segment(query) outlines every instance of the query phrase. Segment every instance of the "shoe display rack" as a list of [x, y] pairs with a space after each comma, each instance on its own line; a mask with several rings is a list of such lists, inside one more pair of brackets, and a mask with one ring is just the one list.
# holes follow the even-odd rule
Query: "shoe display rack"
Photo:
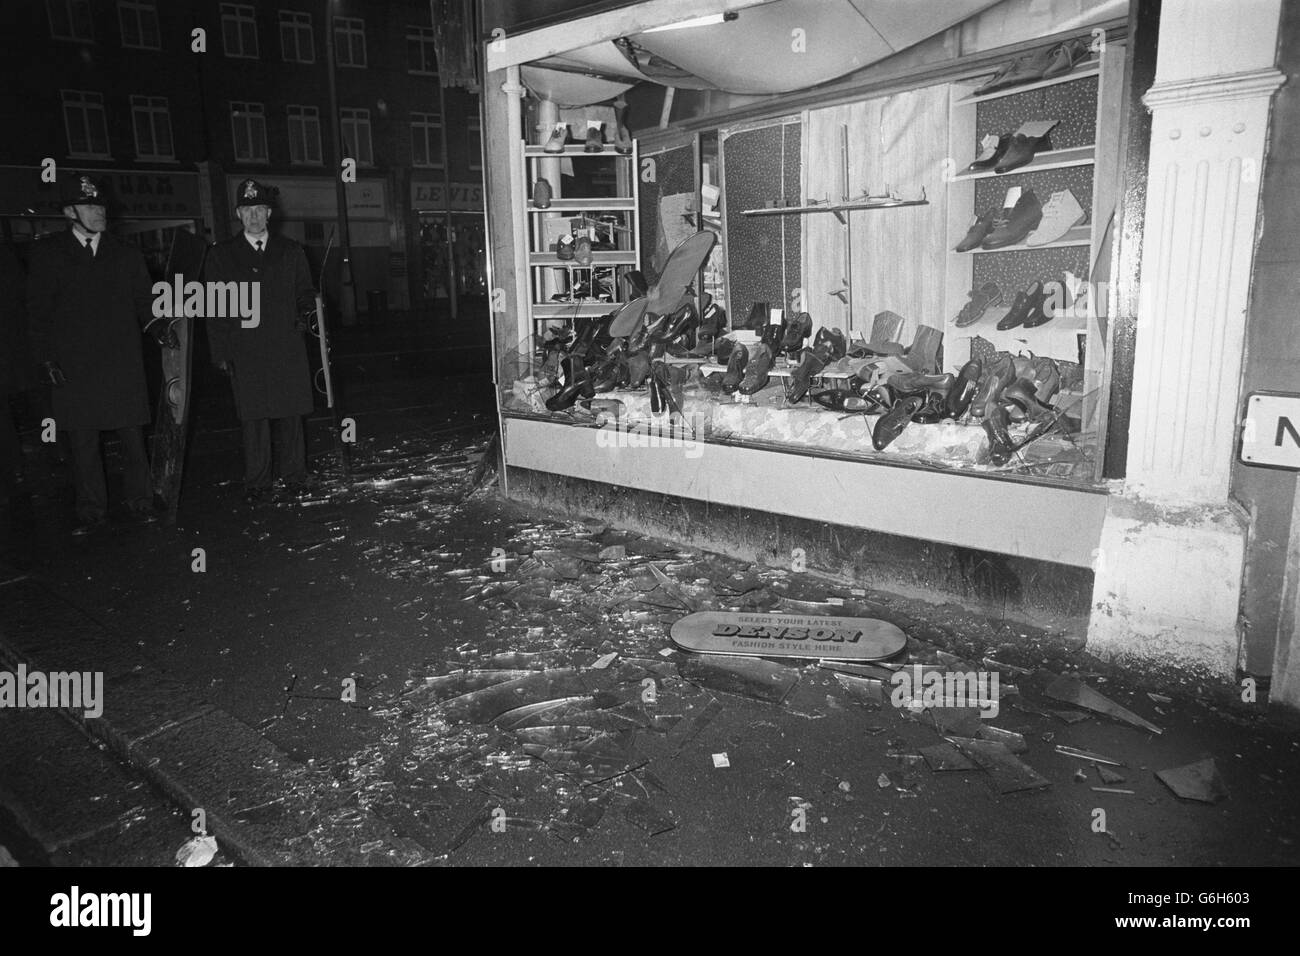
[[[1082, 363], [1082, 380], [1059, 396], [1057, 404], [1081, 403], [1085, 432], [1099, 428], [1104, 417], [1102, 383], [1107, 350], [1105, 284], [1110, 275], [1109, 261], [1119, 184], [1121, 100], [1126, 49], [1122, 42], [1110, 42], [1065, 75], [980, 95], [976, 93], [988, 75], [952, 84], [950, 91], [947, 264], [945, 284], [945, 367], [956, 371], [972, 356], [972, 345], [977, 337], [1012, 355], [1031, 353], [1065, 362]], [[991, 195], [1014, 186], [1031, 187], [1045, 207], [1052, 191], [1069, 188], [1076, 193], [1090, 179], [1092, 197], [1077, 196], [1087, 217], [1053, 241], [1032, 245], [1023, 242], [998, 248], [956, 252], [975, 216], [985, 213]], [[1010, 97], [1019, 97], [1030, 119], [1043, 119], [1064, 102], [1072, 110], [1092, 110], [1092, 142], [1036, 152], [1030, 163], [1000, 174], [990, 168], [968, 171], [980, 147], [977, 136], [991, 132], [988, 118]], [[1025, 290], [1024, 275], [1050, 282], [1062, 279], [1063, 263], [1072, 263], [1071, 272], [1087, 283], [1088, 299], [1061, 311], [1042, 325], [998, 330], [997, 323], [1008, 312], [1017, 294]], [[1000, 287], [1001, 301], [973, 323], [959, 328], [955, 321], [975, 289], [993, 274], [1023, 277], [1014, 287]]]
[[[528, 237], [530, 316], [535, 335], [547, 326], [564, 324], [577, 318], [605, 315], [627, 296], [622, 274], [641, 268], [638, 222], [637, 145], [634, 139], [630, 154], [618, 153], [610, 143], [601, 152], [587, 152], [582, 144], [566, 145], [562, 153], [548, 152], [542, 147], [521, 143], [526, 177], [524, 221], [520, 226]], [[540, 177], [544, 160], [568, 159], [576, 163], [611, 163], [616, 195], [608, 196], [558, 195], [559, 189], [543, 209], [533, 205], [533, 187]], [[556, 231], [569, 233], [581, 217], [610, 220], [613, 248], [593, 248], [589, 262], [561, 258], [555, 247]], [[578, 222], [576, 232], [594, 239], [595, 228]], [[609, 299], [598, 299], [597, 284], [603, 282], [609, 290]], [[563, 221], [557, 231], [556, 221]]]

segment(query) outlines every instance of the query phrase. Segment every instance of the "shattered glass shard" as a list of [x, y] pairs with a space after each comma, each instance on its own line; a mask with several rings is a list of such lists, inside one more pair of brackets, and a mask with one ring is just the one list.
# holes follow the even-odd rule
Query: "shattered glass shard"
[[791, 668], [760, 659], [715, 655], [704, 657], [689, 657], [679, 667], [680, 674], [688, 681], [699, 686], [778, 704], [784, 700], [799, 681], [798, 672]]
[[1050, 786], [1051, 782], [1039, 774], [1031, 767], [1013, 755], [1005, 745], [999, 742], [957, 737], [946, 738], [989, 774], [1000, 793], [1008, 793], [1032, 789], [1042, 789]]

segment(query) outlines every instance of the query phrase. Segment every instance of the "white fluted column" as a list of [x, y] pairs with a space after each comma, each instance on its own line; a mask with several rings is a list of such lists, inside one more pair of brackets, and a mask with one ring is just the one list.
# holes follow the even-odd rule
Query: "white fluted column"
[[1257, 216], [1271, 97], [1285, 77], [1274, 67], [1281, 0], [1254, 0], [1241, 4], [1212, 0], [1166, 0], [1161, 11], [1156, 80], [1143, 99], [1153, 113], [1126, 480], [1112, 494], [1097, 560], [1089, 649], [1107, 658], [1129, 657], [1189, 666], [1227, 677], [1235, 671], [1239, 644], [1238, 617], [1247, 528], [1244, 513], [1229, 500]]

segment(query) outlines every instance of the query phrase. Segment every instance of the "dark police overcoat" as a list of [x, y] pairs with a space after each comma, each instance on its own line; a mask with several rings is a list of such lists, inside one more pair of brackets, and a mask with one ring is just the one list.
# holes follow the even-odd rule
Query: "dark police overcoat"
[[32, 358], [36, 363], [57, 362], [66, 376], [67, 384], [52, 389], [52, 408], [58, 429], [110, 429], [147, 424], [150, 420], [141, 332], [152, 320], [152, 285], [143, 255], [131, 243], [107, 233], [102, 234], [94, 258], [70, 230], [38, 241], [32, 249], [29, 263], [28, 296]]
[[310, 413], [314, 405], [304, 332], [294, 329], [300, 311], [314, 303], [314, 289], [305, 252], [299, 244], [287, 238], [269, 235], [261, 261], [242, 233], [213, 247], [206, 258], [205, 280], [220, 282], [260, 283], [260, 311], [256, 327], [244, 327], [239, 317], [207, 317], [206, 323], [213, 363], [230, 362], [233, 367], [232, 384], [240, 420], [293, 417]]

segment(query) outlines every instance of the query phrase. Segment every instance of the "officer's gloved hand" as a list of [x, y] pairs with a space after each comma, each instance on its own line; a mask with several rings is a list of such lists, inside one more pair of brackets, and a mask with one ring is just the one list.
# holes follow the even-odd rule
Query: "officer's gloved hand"
[[59, 364], [53, 361], [46, 361], [40, 366], [39, 373], [40, 381], [44, 384], [56, 387], [65, 385], [67, 380]]
[[315, 314], [315, 306], [314, 305], [301, 307], [295, 320], [294, 325], [294, 330], [298, 332], [306, 332], [310, 327], [310, 323]]
[[180, 348], [180, 343], [178, 335], [174, 327], [171, 323], [162, 320], [158, 320], [150, 324], [149, 330], [160, 347], [175, 350]]

